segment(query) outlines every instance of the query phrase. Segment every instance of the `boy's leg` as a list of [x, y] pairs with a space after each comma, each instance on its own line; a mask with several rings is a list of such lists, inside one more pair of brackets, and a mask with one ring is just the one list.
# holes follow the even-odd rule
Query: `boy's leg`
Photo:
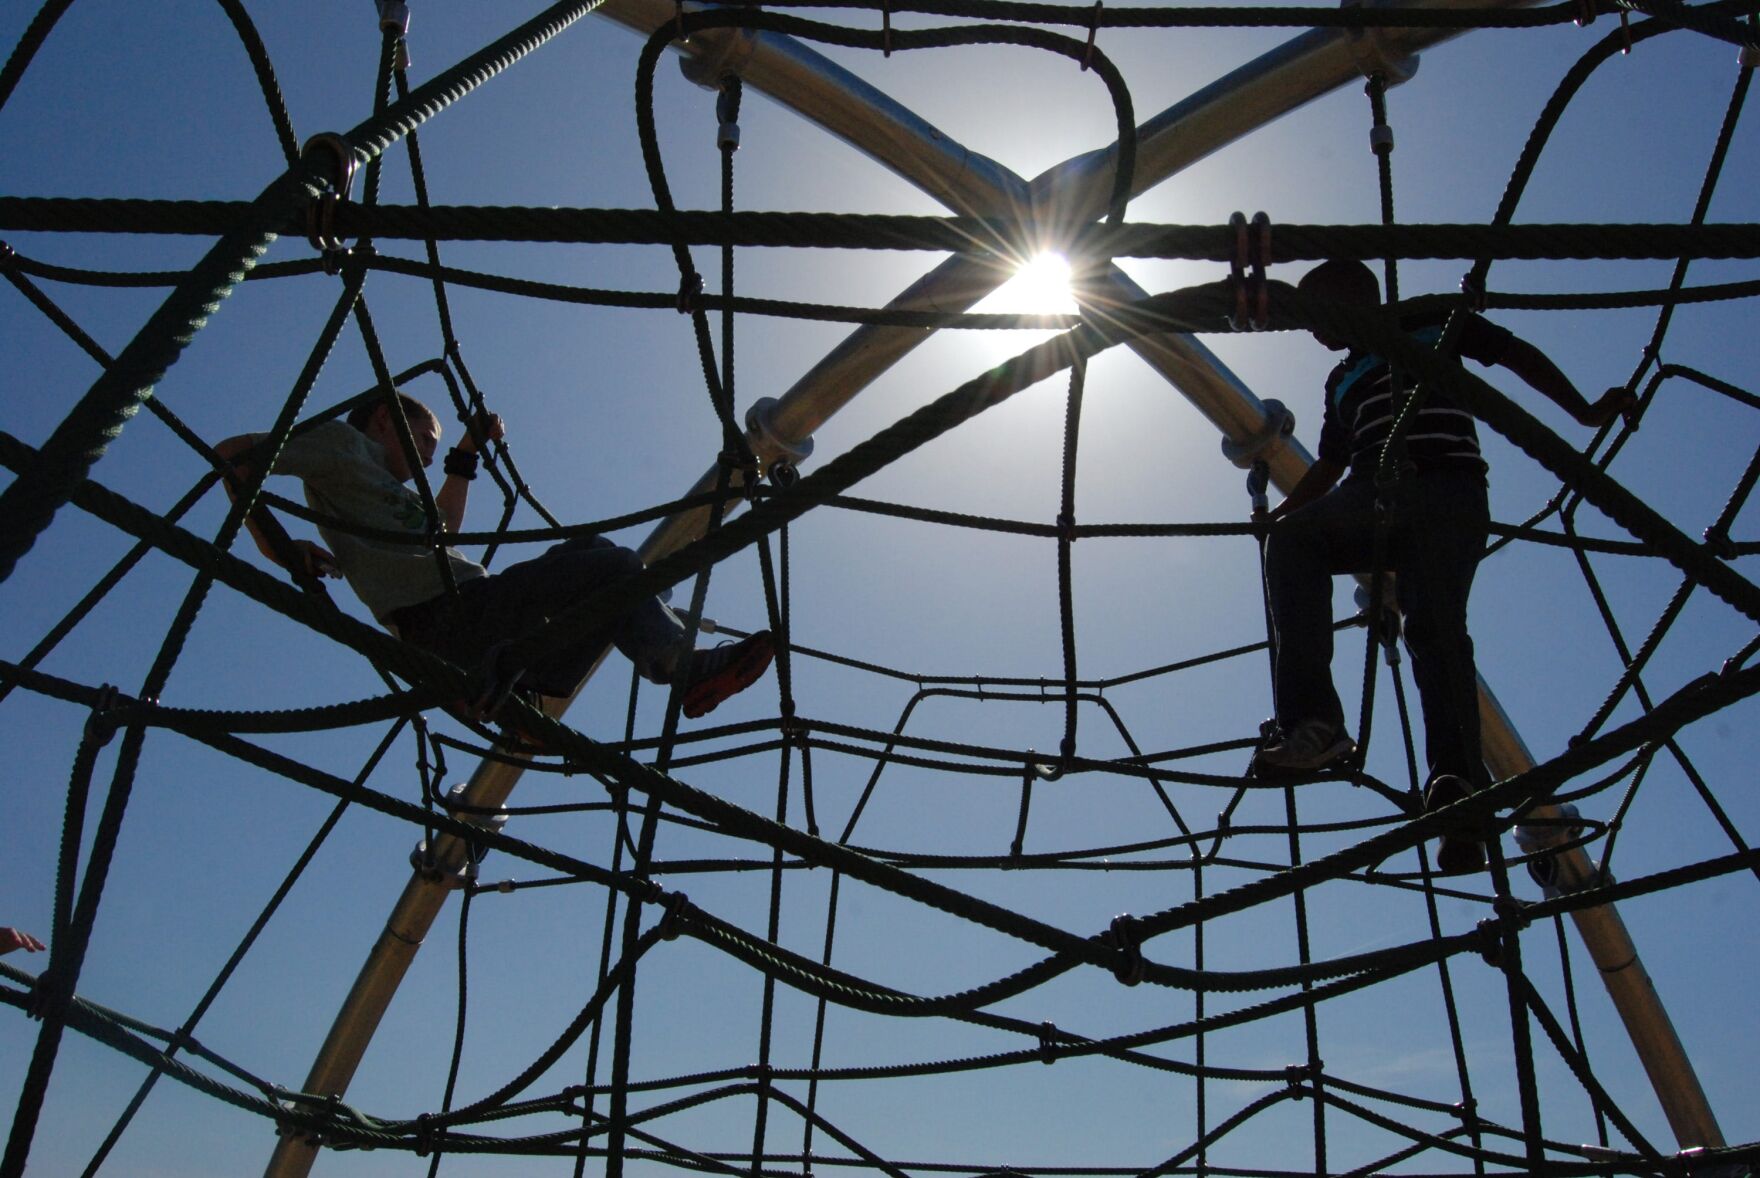
[[1333, 654], [1332, 579], [1337, 574], [1367, 568], [1372, 556], [1375, 492], [1371, 479], [1352, 477], [1312, 503], [1277, 521], [1268, 535], [1266, 559], [1267, 588], [1277, 646], [1273, 686], [1278, 724], [1287, 735], [1304, 721], [1319, 720], [1342, 730], [1345, 717], [1332, 681], [1330, 666]]
[[[474, 647], [477, 659], [463, 664], [473, 670], [493, 644], [529, 634], [594, 592], [638, 571], [643, 567], [636, 554], [599, 535], [563, 541], [535, 557], [509, 566], [463, 588], [469, 590], [467, 616], [459, 619], [469, 637], [453, 636], [446, 642], [451, 648]], [[615, 642], [644, 677], [663, 682], [681, 652], [687, 631], [679, 620], [658, 598], [648, 597], [623, 616], [587, 638], [560, 646], [529, 666], [523, 685], [548, 695], [568, 695], [584, 678], [607, 644]]]
[[[666, 683], [682, 653], [688, 630], [680, 620], [658, 597], [647, 596], [622, 616], [586, 640], [559, 649], [531, 667], [533, 686], [547, 694], [566, 694], [582, 681], [608, 642], [614, 643], [643, 677], [653, 682]], [[632, 551], [597, 535], [566, 541], [551, 548], [533, 562], [545, 584], [539, 592], [544, 604], [544, 618], [553, 617], [588, 596], [644, 569], [640, 558]]]
[[1475, 471], [1430, 471], [1415, 477], [1410, 520], [1400, 529], [1397, 547], [1398, 595], [1424, 720], [1426, 754], [1432, 779], [1442, 775], [1459, 776], [1477, 790], [1490, 783], [1483, 764], [1474, 646], [1467, 627], [1467, 605], [1472, 582], [1489, 533], [1484, 477]]

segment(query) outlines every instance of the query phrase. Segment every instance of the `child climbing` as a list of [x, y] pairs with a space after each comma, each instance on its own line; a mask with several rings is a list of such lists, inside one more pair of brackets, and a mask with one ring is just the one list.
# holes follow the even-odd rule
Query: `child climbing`
[[[1386, 360], [1315, 331], [1315, 339], [1330, 350], [1348, 352], [1327, 377], [1318, 458], [1272, 514], [1266, 557], [1267, 586], [1276, 644], [1274, 691], [1278, 734], [1256, 757], [1260, 774], [1317, 773], [1355, 753], [1330, 673], [1332, 654], [1331, 577], [1371, 571], [1378, 493], [1374, 475], [1395, 416], [1392, 372]], [[1439, 390], [1431, 389], [1405, 438], [1411, 469], [1400, 481], [1397, 510], [1388, 518], [1387, 551], [1423, 714], [1428, 765], [1427, 810], [1450, 804], [1489, 784], [1481, 753], [1476, 666], [1467, 623], [1467, 598], [1487, 538], [1486, 470], [1472, 416]], [[1504, 367], [1587, 426], [1600, 426], [1630, 406], [1631, 393], [1617, 387], [1590, 404], [1547, 356], [1532, 345], [1476, 315], [1469, 315], [1448, 357]], [[1370, 311], [1381, 307], [1380, 286], [1370, 267], [1353, 260], [1331, 260], [1312, 269], [1298, 284], [1302, 294]], [[1449, 875], [1476, 871], [1484, 865], [1484, 846], [1469, 831], [1445, 836], [1437, 865]], [[1431, 346], [1442, 338], [1441, 314], [1401, 318], [1401, 331]]]
[[[500, 651], [570, 606], [644, 567], [635, 553], [597, 534], [561, 541], [536, 557], [490, 573], [449, 546], [442, 552], [457, 592], [449, 592], [435, 553], [421, 541], [430, 530], [420, 497], [405, 485], [413, 478], [411, 458], [428, 468], [443, 431], [436, 415], [416, 398], [399, 392], [397, 406], [383, 399], [358, 406], [345, 421], [328, 421], [289, 437], [272, 472], [299, 477], [312, 510], [359, 530], [318, 526], [327, 548], [306, 539], [275, 545], [273, 520], [253, 514], [246, 523], [265, 558], [302, 577], [343, 576], [374, 617], [401, 638], [482, 675], [489, 686], [466, 710], [473, 718], [490, 719], [516, 678], [519, 690], [564, 698], [576, 690], [607, 644], [615, 644], [646, 680], [667, 685], [684, 673], [682, 714], [697, 719], [758, 680], [773, 660], [773, 640], [767, 629], [733, 643], [691, 652], [683, 622], [658, 598], [648, 597], [597, 634], [557, 647], [526, 668], [501, 667]], [[504, 437], [500, 416], [489, 414], [480, 418], [443, 460], [444, 481], [433, 497], [446, 533], [460, 531], [480, 445]], [[251, 474], [250, 453], [267, 435], [244, 433], [215, 446], [242, 480]], [[414, 453], [407, 452], [396, 421], [400, 411], [408, 424]], [[377, 532], [397, 533], [419, 542], [377, 538]]]

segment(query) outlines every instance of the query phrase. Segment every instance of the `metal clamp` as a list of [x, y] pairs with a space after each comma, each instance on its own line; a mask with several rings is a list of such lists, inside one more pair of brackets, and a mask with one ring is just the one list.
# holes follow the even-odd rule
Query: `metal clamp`
[[[1366, 78], [1380, 75], [1388, 86], [1404, 83], [1412, 78], [1419, 68], [1420, 60], [1417, 54], [1400, 53], [1388, 44], [1385, 31], [1378, 27], [1356, 27], [1348, 30], [1351, 51], [1359, 70]], [[1383, 0], [1341, 0], [1340, 8], [1365, 8], [1380, 7]]]
[[1608, 882], [1603, 872], [1596, 871], [1590, 879], [1565, 887], [1560, 884], [1556, 849], [1580, 838], [1585, 828], [1578, 807], [1568, 803], [1558, 807], [1558, 817], [1541, 822], [1521, 823], [1515, 827], [1514, 836], [1518, 847], [1524, 855], [1531, 856], [1527, 866], [1531, 877], [1547, 897], [1555, 896]]
[[1228, 319], [1229, 327], [1234, 331], [1263, 330], [1269, 325], [1269, 294], [1265, 273], [1271, 259], [1271, 228], [1268, 216], [1262, 211], [1255, 214], [1250, 223], [1243, 213], [1237, 211], [1229, 218], [1235, 239], [1227, 284], [1233, 295], [1233, 310]]
[[401, 37], [407, 35], [410, 19], [409, 6], [401, 0], [378, 0], [377, 5], [381, 32], [394, 33]]
[[746, 437], [754, 452], [764, 459], [766, 464], [773, 467], [778, 463], [797, 468], [813, 454], [814, 440], [810, 435], [800, 439], [785, 438], [776, 428], [775, 419], [782, 404], [776, 397], [762, 397], [749, 407], [745, 416]]
[[1261, 404], [1265, 417], [1260, 429], [1243, 439], [1222, 438], [1221, 449], [1224, 457], [1240, 469], [1249, 469], [1257, 460], [1266, 459], [1284, 444], [1284, 439], [1292, 435], [1296, 424], [1294, 414], [1280, 400], [1268, 399]]
[[348, 200], [359, 159], [347, 139], [337, 133], [325, 132], [310, 137], [301, 149], [301, 160], [315, 165], [327, 187], [306, 207], [308, 243], [323, 255], [326, 272], [335, 275], [349, 246], [334, 230], [337, 206]]
[[[426, 878], [442, 883], [450, 890], [456, 890], [475, 882], [481, 855], [473, 851], [454, 869], [442, 870], [427, 839], [418, 840], [410, 855], [411, 866]], [[467, 788], [467, 784], [460, 782], [448, 790], [443, 802], [449, 813], [461, 821], [493, 833], [499, 833], [507, 822], [508, 814], [504, 806], [491, 813], [459, 810]]]

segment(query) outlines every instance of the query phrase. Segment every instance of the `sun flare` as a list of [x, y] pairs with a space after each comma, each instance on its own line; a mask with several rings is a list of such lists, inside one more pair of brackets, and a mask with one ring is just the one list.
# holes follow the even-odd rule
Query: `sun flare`
[[1071, 266], [1061, 253], [1048, 251], [1039, 254], [1020, 265], [1013, 277], [996, 292], [990, 305], [994, 309], [1027, 314], [1074, 314], [1077, 309], [1070, 286]]

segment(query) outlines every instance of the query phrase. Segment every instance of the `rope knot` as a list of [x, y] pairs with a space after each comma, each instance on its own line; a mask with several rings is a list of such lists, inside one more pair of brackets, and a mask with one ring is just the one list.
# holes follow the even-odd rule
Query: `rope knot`
[[1118, 951], [1118, 958], [1112, 966], [1115, 977], [1124, 985], [1135, 986], [1143, 980], [1146, 967], [1141, 951], [1141, 921], [1126, 912], [1117, 916], [1112, 920], [1108, 932], [1102, 936], [1104, 941]]

